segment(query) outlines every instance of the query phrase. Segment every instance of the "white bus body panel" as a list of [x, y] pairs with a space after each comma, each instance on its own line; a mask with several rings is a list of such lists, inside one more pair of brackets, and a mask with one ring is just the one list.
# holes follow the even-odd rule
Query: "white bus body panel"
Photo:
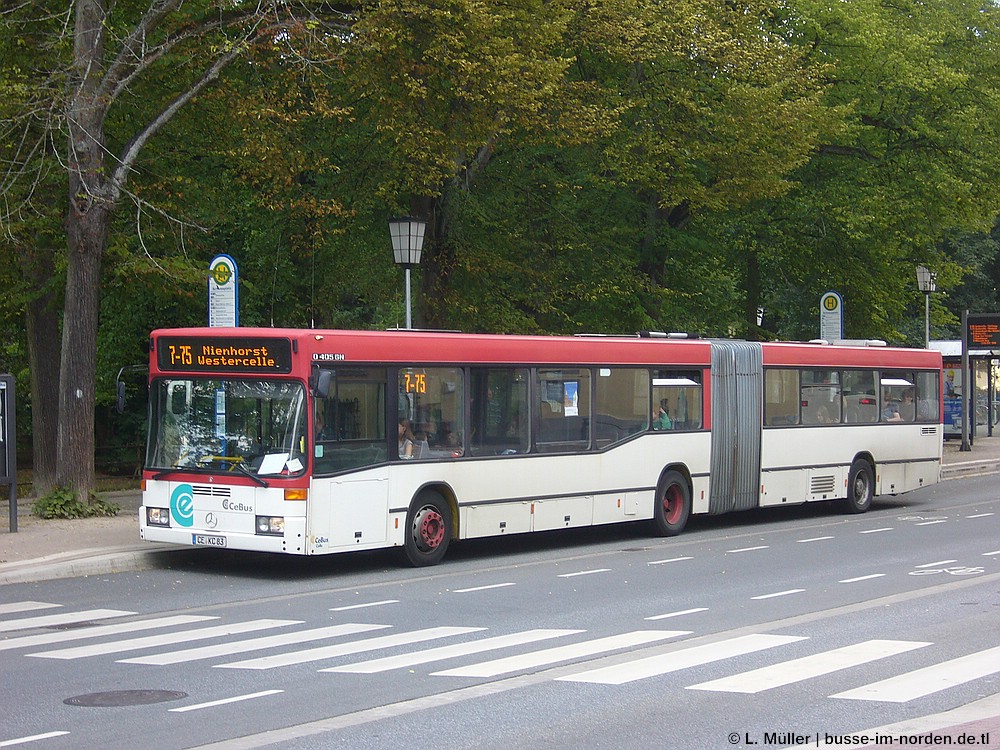
[[846, 487], [852, 461], [860, 454], [869, 454], [875, 462], [875, 490], [875, 495], [896, 494], [938, 482], [941, 459], [942, 429], [940, 425], [907, 424], [903, 425], [847, 425], [764, 429], [762, 437], [762, 486], [760, 506], [768, 506], [826, 500], [846, 497]]
[[[147, 541], [196, 546], [216, 546], [246, 550], [306, 554], [306, 502], [284, 500], [283, 488], [229, 485], [213, 481], [187, 481], [147, 480], [140, 509], [140, 537]], [[254, 532], [257, 515], [280, 516], [286, 520], [284, 536], [259, 535]], [[147, 524], [146, 507], [170, 509], [170, 527], [164, 527]]]

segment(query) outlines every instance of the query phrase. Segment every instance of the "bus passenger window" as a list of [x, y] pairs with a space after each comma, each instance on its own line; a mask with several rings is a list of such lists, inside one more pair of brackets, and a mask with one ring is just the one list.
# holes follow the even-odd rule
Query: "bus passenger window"
[[528, 388], [530, 373], [526, 368], [478, 368], [471, 371], [471, 425], [470, 450], [472, 456], [506, 456], [526, 453], [529, 449], [529, 425]]
[[599, 368], [596, 391], [597, 409], [595, 420], [597, 447], [602, 448], [621, 441], [646, 429], [649, 422], [649, 403], [650, 375], [647, 369], [609, 368]]
[[590, 442], [590, 370], [581, 368], [555, 370], [539, 369], [538, 374], [538, 431], [536, 437], [536, 449], [540, 452], [574, 452], [588, 449]]
[[765, 373], [765, 400], [764, 409], [766, 425], [777, 426], [793, 425], [799, 423], [799, 405], [800, 401], [799, 374], [798, 369], [767, 369]]
[[916, 376], [917, 390], [917, 420], [924, 422], [938, 422], [940, 418], [940, 406], [939, 402], [940, 384], [940, 376], [938, 372], [917, 372]]
[[839, 372], [835, 370], [803, 370], [800, 375], [801, 383], [801, 412], [802, 424], [811, 425], [837, 423], [841, 422], [842, 399]]
[[463, 372], [459, 368], [437, 367], [412, 367], [400, 369], [398, 378], [400, 419], [408, 420], [412, 430], [413, 459], [435, 459], [456, 458], [464, 455], [464, 418], [465, 396]]
[[843, 395], [845, 418], [846, 423], [855, 424], [874, 423], [878, 421], [876, 374], [874, 370], [843, 370]]
[[701, 425], [702, 397], [701, 384], [701, 374], [696, 371], [676, 371], [658, 370], [653, 372], [651, 395], [651, 430], [684, 430], [699, 429]]

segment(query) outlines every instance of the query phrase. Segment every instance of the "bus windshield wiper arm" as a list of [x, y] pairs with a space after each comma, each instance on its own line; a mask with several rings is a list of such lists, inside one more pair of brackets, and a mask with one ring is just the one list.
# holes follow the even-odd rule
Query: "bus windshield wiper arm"
[[255, 474], [242, 462], [236, 462], [232, 465], [242, 473], [249, 477], [260, 486], [267, 488], [270, 486], [268, 482]]

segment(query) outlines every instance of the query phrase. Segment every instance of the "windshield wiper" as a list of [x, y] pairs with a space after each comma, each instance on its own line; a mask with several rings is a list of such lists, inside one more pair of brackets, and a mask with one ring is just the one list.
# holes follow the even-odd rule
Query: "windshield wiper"
[[260, 486], [267, 488], [270, 485], [267, 481], [258, 476], [241, 461], [233, 464], [236, 468], [250, 478]]

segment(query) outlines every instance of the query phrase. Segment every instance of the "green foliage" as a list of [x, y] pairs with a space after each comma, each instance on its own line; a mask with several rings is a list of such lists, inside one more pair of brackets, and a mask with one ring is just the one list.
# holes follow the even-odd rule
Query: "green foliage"
[[121, 510], [119, 505], [104, 500], [95, 493], [91, 493], [88, 503], [80, 500], [77, 493], [63, 488], [58, 488], [51, 493], [43, 497], [37, 498], [32, 504], [32, 512], [35, 516], [46, 519], [66, 519], [116, 516]]
[[[915, 289], [914, 266], [925, 263], [937, 274], [939, 292], [931, 297], [934, 334], [952, 335], [961, 309], [997, 310], [1000, 269], [995, 221], [1000, 209], [1000, 9], [971, 0], [829, 3], [818, 0], [677, 0], [376, 0], [338, 8], [331, 27], [321, 13], [253, 47], [147, 142], [132, 167], [104, 254], [97, 353], [97, 435], [119, 458], [143, 440], [141, 376], [129, 384], [129, 414], [122, 420], [109, 413], [118, 368], [146, 361], [150, 328], [205, 324], [207, 262], [219, 251], [234, 255], [241, 269], [240, 313], [242, 325], [381, 328], [402, 323], [402, 274], [392, 263], [385, 221], [392, 214], [425, 207], [430, 224], [423, 265], [414, 272], [417, 311], [436, 326], [467, 330], [552, 333], [688, 330], [708, 335], [804, 339], [816, 336], [819, 296], [831, 288], [844, 295], [847, 335], [919, 345], [924, 297]], [[29, 394], [23, 314], [30, 300], [61, 301], [66, 265], [67, 186], [63, 108], [74, 41], [65, 3], [41, 0], [0, 15], [0, 163], [23, 165], [3, 177], [0, 325], [2, 366], [18, 374], [19, 394]], [[118, 91], [104, 122], [107, 154], [117, 154], [231, 42], [222, 22], [243, 6], [208, 1], [179, 4], [142, 42], [158, 54]], [[107, 6], [108, 60], [153, 3], [124, 0]], [[22, 432], [31, 422], [24, 395], [18, 415]]]

